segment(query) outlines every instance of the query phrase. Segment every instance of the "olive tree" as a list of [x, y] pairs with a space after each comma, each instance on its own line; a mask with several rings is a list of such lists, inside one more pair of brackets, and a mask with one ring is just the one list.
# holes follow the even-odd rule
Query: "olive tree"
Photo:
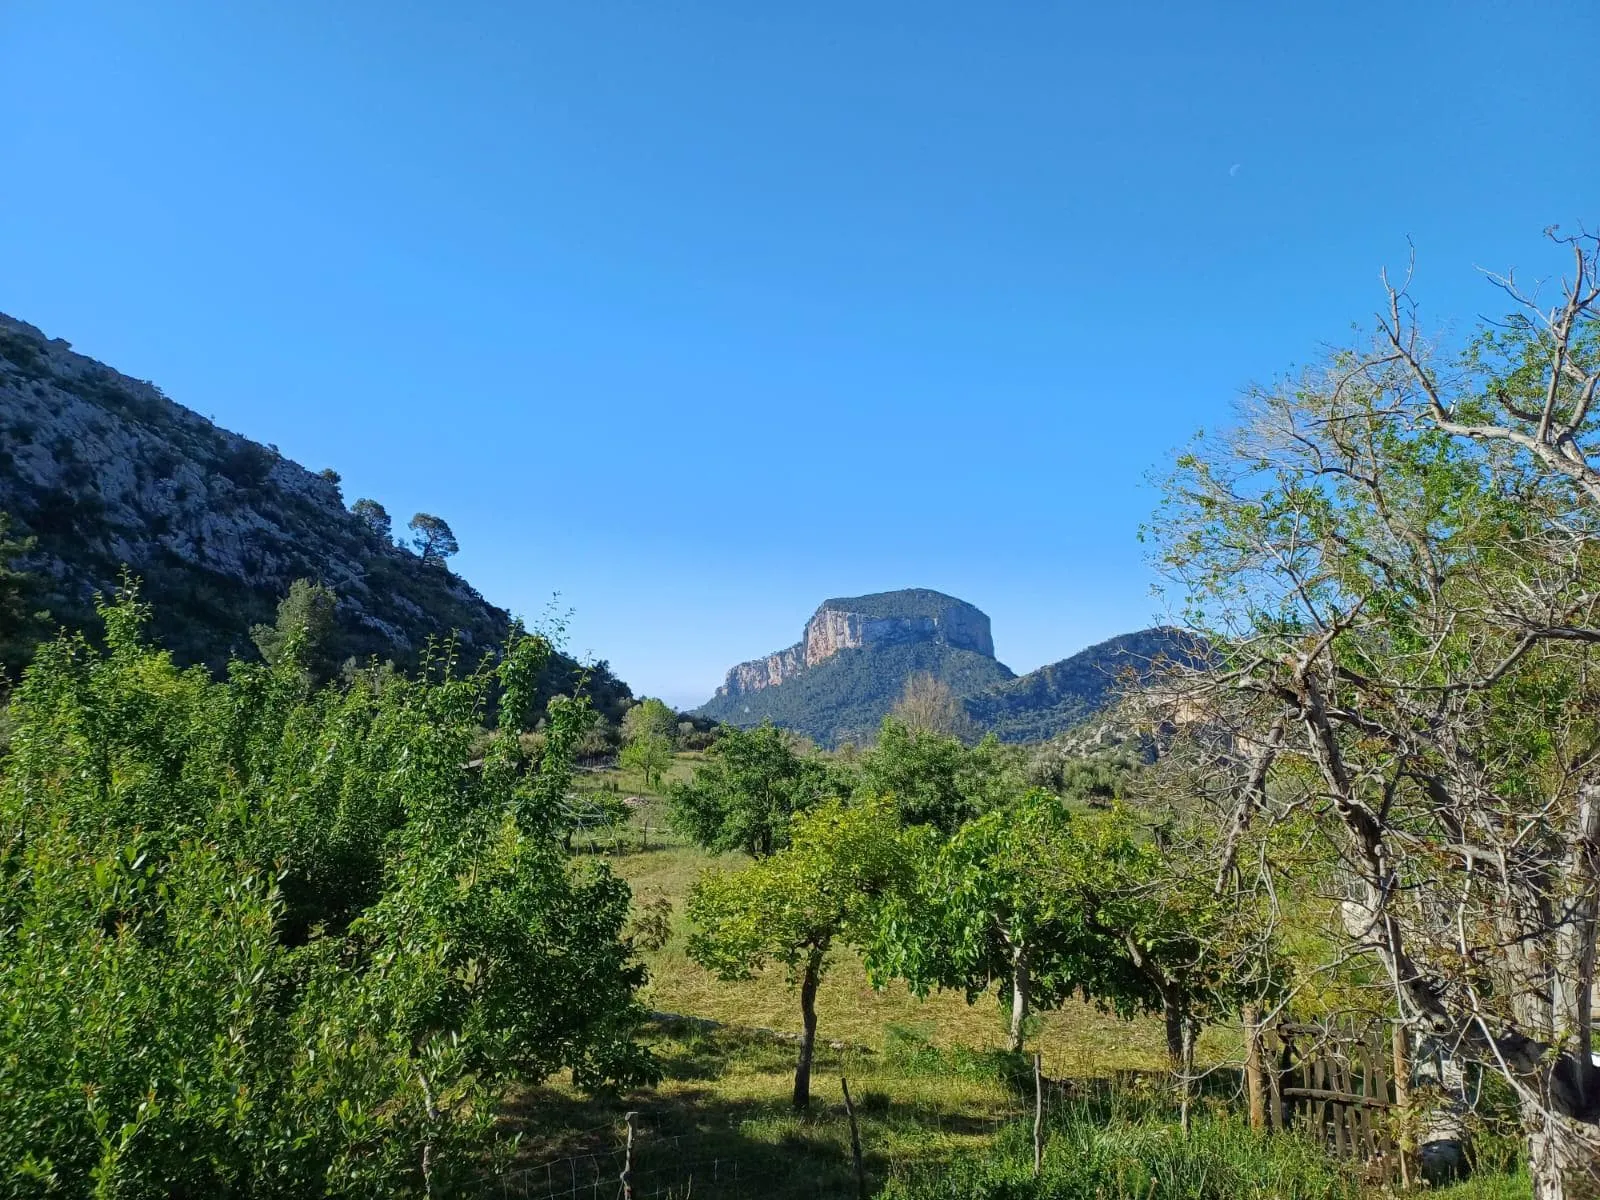
[[1592, 1058], [1597, 913], [1600, 900], [1600, 489], [1594, 405], [1600, 376], [1595, 240], [1575, 239], [1561, 301], [1542, 311], [1511, 276], [1497, 278], [1518, 308], [1455, 354], [1430, 346], [1417, 330], [1405, 286], [1390, 286], [1372, 345], [1333, 355], [1316, 369], [1248, 395], [1236, 429], [1204, 438], [1179, 460], [1153, 531], [1193, 624], [1220, 650], [1220, 667], [1180, 689], [1182, 708], [1235, 764], [1219, 880], [1239, 879], [1237, 849], [1257, 824], [1309, 820], [1339, 853], [1337, 923], [1349, 953], [1370, 955], [1383, 969], [1400, 1015], [1419, 1035], [1506, 1078], [1520, 1099], [1535, 1194], [1543, 1200], [1590, 1193], [1600, 1155], [1600, 1072]]
[[787, 847], [736, 872], [709, 869], [692, 888], [686, 911], [695, 928], [688, 942], [689, 957], [726, 979], [741, 979], [773, 962], [783, 965], [791, 986], [799, 987], [802, 1033], [793, 1092], [793, 1107], [803, 1110], [810, 1102], [810, 1075], [817, 1027], [816, 996], [821, 980], [839, 945], [862, 945], [871, 936], [878, 904], [905, 881], [908, 863], [892, 804], [869, 797], [851, 805], [835, 800], [793, 818]]

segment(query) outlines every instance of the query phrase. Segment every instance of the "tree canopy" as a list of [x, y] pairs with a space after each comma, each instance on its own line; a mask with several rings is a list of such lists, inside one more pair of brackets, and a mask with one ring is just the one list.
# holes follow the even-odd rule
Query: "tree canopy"
[[313, 683], [320, 684], [330, 679], [335, 670], [337, 653], [335, 644], [337, 597], [331, 589], [303, 578], [293, 582], [288, 593], [278, 604], [276, 623], [271, 626], [259, 624], [252, 628], [251, 637], [266, 663], [276, 666], [292, 653], [299, 668], [307, 673]]
[[413, 545], [425, 562], [440, 561], [459, 552], [459, 543], [449, 526], [442, 518], [419, 511], [407, 524], [413, 535]]
[[908, 725], [893, 716], [883, 720], [875, 747], [861, 757], [860, 772], [867, 792], [894, 798], [905, 823], [930, 825], [951, 833], [962, 823], [1016, 797], [1023, 789], [1021, 773], [1012, 760], [1012, 754], [991, 735], [970, 748], [954, 735]]
[[817, 1024], [815, 993], [834, 949], [841, 944], [864, 944], [872, 931], [877, 904], [906, 882], [908, 862], [892, 804], [868, 797], [852, 805], [833, 799], [811, 811], [793, 816], [784, 849], [737, 872], [709, 869], [691, 890], [687, 913], [695, 927], [689, 942], [689, 955], [725, 979], [740, 979], [774, 961], [785, 967], [791, 985], [799, 988], [804, 1030], [792, 1099], [797, 1109], [808, 1106], [811, 1062]]
[[392, 520], [385, 507], [377, 501], [369, 498], [359, 498], [351, 505], [351, 512], [361, 520], [375, 536], [386, 542], [392, 537]]
[[[438, 654], [417, 679], [371, 673], [347, 687], [312, 688], [291, 645], [275, 665], [234, 662], [223, 683], [175, 665], [141, 638], [148, 612], [128, 593], [104, 608], [105, 651], [74, 635], [46, 644], [10, 702], [16, 736], [0, 767], [0, 1159], [13, 1176], [81, 1195], [97, 1188], [125, 1196], [453, 1192], [482, 1173], [484, 1149], [500, 1144], [492, 1109], [503, 1086], [569, 1069], [581, 1083], [635, 1083], [652, 1076], [650, 1060], [632, 1040], [641, 974], [624, 939], [628, 888], [596, 863], [568, 864], [555, 834], [575, 740], [590, 718], [584, 703], [562, 699], [549, 705], [542, 760], [524, 762], [516, 738], [549, 647], [536, 638], [515, 638], [498, 661], [462, 677]], [[500, 692], [500, 726], [471, 770], [491, 687]]]
[[716, 851], [739, 849], [756, 856], [769, 855], [786, 843], [792, 814], [805, 810], [842, 789], [823, 760], [799, 753], [791, 735], [767, 723], [752, 730], [724, 729], [689, 782], [673, 784], [669, 790], [672, 819], [677, 829], [703, 846]]
[[1597, 753], [1595, 645], [1600, 645], [1600, 484], [1595, 399], [1600, 387], [1600, 297], [1594, 237], [1566, 241], [1573, 263], [1560, 303], [1544, 309], [1508, 277], [1498, 280], [1516, 307], [1455, 355], [1434, 347], [1419, 333], [1405, 289], [1391, 288], [1373, 340], [1250, 396], [1236, 428], [1204, 437], [1179, 460], [1153, 531], [1191, 619], [1224, 654], [1220, 669], [1191, 678], [1181, 701], [1232, 785], [1222, 793], [1223, 886], [1242, 889], [1274, 866], [1268, 855], [1246, 872], [1246, 852], [1265, 827], [1309, 819], [1337, 850], [1342, 951], [1373, 955], [1397, 1013], [1420, 1035], [1503, 1077], [1519, 1096], [1530, 1137], [1530, 1172], [1539, 1196], [1567, 1196], [1600, 1160], [1600, 1071], [1591, 1060], [1600, 860], [1600, 757]]

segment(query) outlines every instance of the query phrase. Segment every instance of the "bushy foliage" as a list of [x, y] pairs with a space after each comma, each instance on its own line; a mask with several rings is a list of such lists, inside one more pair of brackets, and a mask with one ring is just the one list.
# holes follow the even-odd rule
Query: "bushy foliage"
[[6, 676], [20, 669], [31, 655], [32, 648], [47, 623], [48, 615], [42, 608], [42, 590], [36, 576], [18, 566], [18, 562], [34, 545], [32, 538], [19, 538], [11, 536], [11, 520], [7, 514], [0, 512], [0, 695], [7, 688]]
[[350, 512], [362, 521], [376, 538], [387, 544], [392, 536], [392, 519], [384, 506], [379, 502], [370, 498], [359, 498], [351, 506]]
[[739, 849], [756, 856], [769, 854], [785, 845], [792, 815], [814, 806], [823, 797], [849, 790], [820, 758], [798, 752], [792, 736], [768, 723], [751, 730], [727, 729], [711, 748], [689, 782], [673, 784], [669, 789], [672, 821], [679, 831], [707, 848], [718, 851]]
[[[275, 666], [235, 662], [220, 684], [147, 645], [140, 633], [149, 613], [130, 594], [103, 608], [106, 650], [69, 636], [43, 647], [12, 700], [14, 734], [0, 784], [0, 1191], [116, 1195], [389, 1195], [448, 1192], [485, 1168], [495, 1097], [508, 1080], [536, 1081], [567, 1067], [581, 1083], [639, 1082], [652, 1068], [631, 1040], [642, 973], [623, 938], [629, 890], [600, 866], [567, 864], [555, 832], [573, 745], [590, 718], [579, 700], [551, 704], [541, 762], [523, 762], [516, 744], [548, 646], [517, 637], [499, 663], [460, 677], [448, 651], [435, 651], [420, 678], [365, 673], [348, 687], [311, 688], [293, 636]], [[479, 763], [468, 765], [491, 686], [500, 690], [500, 728]]]
[[625, 743], [644, 737], [652, 736], [665, 739], [671, 744], [676, 737], [678, 724], [677, 714], [662, 701], [653, 697], [646, 697], [624, 714], [621, 726], [621, 734]]
[[272, 625], [259, 624], [251, 629], [252, 639], [267, 664], [275, 665], [282, 661], [291, 642], [296, 642], [300, 662], [314, 684], [324, 683], [333, 675], [336, 662], [334, 644], [337, 598], [332, 590], [309, 580], [300, 579], [293, 583], [288, 594], [278, 605], [276, 622]]
[[1014, 755], [990, 735], [971, 748], [955, 736], [911, 727], [890, 716], [881, 724], [876, 745], [859, 759], [861, 777], [867, 792], [893, 798], [904, 823], [930, 825], [949, 833], [968, 820], [1009, 801], [1025, 790]]
[[1109, 888], [1143, 853], [1128, 827], [1072, 816], [1058, 797], [1036, 790], [964, 824], [947, 840], [923, 838], [912, 887], [887, 898], [878, 916], [878, 929], [867, 958], [874, 978], [901, 977], [919, 996], [939, 987], [962, 991], [970, 1002], [991, 988], [1012, 1005], [1011, 1048], [1020, 1049], [1027, 1014], [1080, 993], [1125, 1016], [1159, 1005], [1159, 994], [1131, 963], [1121, 929], [1105, 919], [1104, 904], [1051, 876], [1065, 862], [1081, 867], [1083, 875], [1100, 877]]

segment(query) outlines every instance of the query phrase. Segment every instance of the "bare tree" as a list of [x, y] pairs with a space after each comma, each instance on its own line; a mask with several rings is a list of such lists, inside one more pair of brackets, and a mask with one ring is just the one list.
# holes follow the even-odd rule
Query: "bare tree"
[[1334, 355], [1320, 370], [1250, 395], [1237, 428], [1181, 457], [1156, 524], [1167, 568], [1189, 599], [1189, 619], [1227, 654], [1223, 668], [1190, 678], [1186, 704], [1222, 732], [1231, 796], [1219, 883], [1241, 879], [1240, 849], [1264, 823], [1308, 822], [1339, 856], [1336, 921], [1347, 947], [1381, 962], [1401, 1015], [1418, 1033], [1508, 1079], [1520, 1099], [1535, 1195], [1542, 1200], [1592, 1195], [1600, 1152], [1600, 1075], [1592, 1056], [1597, 914], [1600, 901], [1600, 471], [1591, 465], [1598, 379], [1595, 240], [1569, 240], [1575, 266], [1559, 305], [1543, 314], [1510, 276], [1496, 279], [1519, 306], [1510, 320], [1485, 328], [1464, 353], [1445, 356], [1419, 336], [1405, 288], [1390, 288], [1372, 352]]
[[917, 672], [907, 679], [900, 697], [891, 710], [891, 715], [910, 728], [965, 738], [971, 735], [972, 723], [959, 700], [948, 685], [928, 672]]

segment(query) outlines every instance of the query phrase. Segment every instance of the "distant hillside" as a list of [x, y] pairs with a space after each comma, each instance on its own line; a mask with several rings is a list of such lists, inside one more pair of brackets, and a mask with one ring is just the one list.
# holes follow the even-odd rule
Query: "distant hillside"
[[946, 683], [958, 697], [1013, 678], [1013, 674], [1001, 662], [974, 652], [929, 641], [875, 647], [842, 649], [824, 663], [789, 678], [785, 683], [738, 695], [718, 695], [695, 712], [736, 726], [751, 726], [769, 719], [775, 724], [801, 733], [826, 746], [869, 738], [903, 692], [906, 679], [925, 671]]
[[1047, 739], [1079, 725], [1103, 711], [1129, 676], [1140, 680], [1164, 662], [1192, 664], [1200, 660], [1191, 637], [1174, 628], [1154, 628], [1111, 638], [1060, 661], [963, 699], [968, 714], [980, 728], [996, 733], [1003, 741], [1020, 742]]
[[[438, 560], [425, 562], [346, 509], [335, 472], [316, 473], [167, 399], [155, 385], [129, 378], [23, 323], [0, 314], [0, 506], [37, 545], [26, 564], [44, 577], [47, 605], [57, 624], [93, 628], [92, 596], [113, 590], [125, 565], [137, 575], [155, 611], [154, 635], [182, 661], [218, 667], [231, 655], [252, 656], [250, 627], [274, 621], [277, 602], [297, 577], [324, 583], [339, 595], [336, 638], [340, 657], [392, 659], [410, 666], [428, 639], [456, 633], [469, 657], [499, 645], [509, 630], [509, 617]], [[601, 667], [591, 679], [598, 706], [615, 709], [627, 698], [627, 688]], [[577, 665], [568, 659], [553, 666], [549, 686], [566, 687]]]
[[910, 676], [926, 671], [948, 685], [979, 729], [1013, 742], [1043, 740], [1073, 728], [1103, 710], [1128, 670], [1142, 676], [1163, 659], [1189, 660], [1183, 636], [1175, 630], [1153, 629], [1114, 638], [1021, 678], [995, 659], [989, 617], [967, 602], [923, 588], [827, 600], [813, 613], [796, 645], [732, 667], [718, 692], [696, 714], [746, 727], [770, 720], [829, 746], [870, 736], [899, 699]]

